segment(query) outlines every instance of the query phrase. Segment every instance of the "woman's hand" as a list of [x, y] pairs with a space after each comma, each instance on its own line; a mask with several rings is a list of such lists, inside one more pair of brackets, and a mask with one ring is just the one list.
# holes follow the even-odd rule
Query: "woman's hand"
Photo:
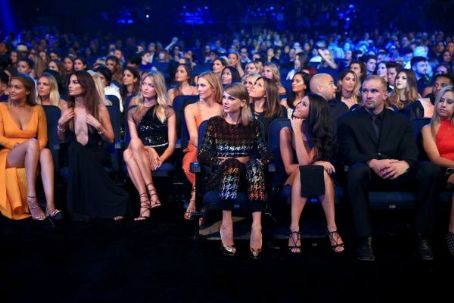
[[102, 125], [95, 117], [90, 114], [87, 113], [86, 120], [87, 124], [91, 125], [93, 127], [99, 131], [102, 126]]
[[162, 164], [162, 159], [161, 161], [160, 157], [154, 148], [149, 148], [150, 154], [150, 159], [151, 169], [154, 171], [158, 169]]
[[297, 118], [292, 115], [292, 119], [290, 120], [293, 132], [301, 132], [302, 129], [302, 125], [305, 119]]
[[335, 169], [333, 165], [330, 162], [326, 161], [317, 161], [312, 164], [314, 165], [318, 165], [323, 166], [324, 170], [330, 175], [334, 173], [335, 173]]
[[64, 128], [70, 120], [74, 118], [74, 108], [68, 108], [64, 110], [63, 111], [58, 121], [58, 126], [60, 126], [60, 128]]

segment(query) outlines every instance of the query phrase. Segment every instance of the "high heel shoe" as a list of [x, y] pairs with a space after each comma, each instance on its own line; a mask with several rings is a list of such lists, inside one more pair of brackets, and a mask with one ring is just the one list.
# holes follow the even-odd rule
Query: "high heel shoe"
[[337, 254], [342, 254], [345, 250], [345, 245], [340, 235], [337, 230], [333, 231], [327, 231], [327, 235], [330, 242], [330, 245], [333, 252]]
[[235, 256], [236, 252], [236, 248], [235, 245], [228, 246], [224, 245], [223, 237], [223, 233], [221, 228], [219, 232], [220, 233], [221, 243], [221, 252], [226, 256]]
[[134, 218], [134, 221], [142, 221], [150, 219], [150, 209], [151, 211], [150, 200], [148, 199], [148, 195], [147, 193], [143, 193], [139, 195], [140, 197], [140, 210], [139, 217]]
[[31, 215], [33, 220], [42, 221], [46, 219], [46, 216], [39, 206], [36, 199], [36, 196], [27, 196], [27, 202], [29, 209]]
[[150, 196], [150, 209], [151, 209], [162, 206], [161, 205], [156, 189], [153, 184], [154, 183], [147, 183], [146, 186]]
[[[300, 231], [290, 231], [289, 236], [289, 242], [288, 247], [289, 253], [290, 253], [294, 255], [301, 254], [301, 247], [302, 249], [301, 242], [301, 235]], [[295, 237], [296, 235], [296, 239], [295, 241]]]
[[56, 221], [60, 221], [63, 220], [63, 214], [61, 210], [55, 208], [51, 210], [48, 208], [46, 208], [46, 216], [51, 218], [52, 219]]
[[191, 192], [191, 197], [188, 204], [187, 208], [184, 215], [184, 219], [189, 220], [193, 219], [192, 218], [192, 214], [196, 211], [195, 202], [195, 188], [194, 186]]
[[[262, 248], [262, 244], [263, 246], [262, 239], [263, 241], [261, 230], [260, 231], [260, 248], [256, 248], [250, 247], [251, 258], [257, 260], [261, 258]], [[251, 241], [253, 237], [252, 234], [254, 232], [252, 229], [251, 234]]]

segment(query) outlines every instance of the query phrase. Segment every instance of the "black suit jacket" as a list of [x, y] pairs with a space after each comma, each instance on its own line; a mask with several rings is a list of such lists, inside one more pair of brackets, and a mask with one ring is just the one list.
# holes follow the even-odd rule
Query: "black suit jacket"
[[406, 117], [391, 110], [385, 109], [382, 123], [382, 127], [379, 138], [375, 135], [371, 119], [369, 113], [362, 107], [354, 111], [346, 114], [340, 119], [338, 127], [338, 137], [341, 154], [344, 163], [350, 165], [359, 162], [366, 162], [372, 159], [391, 159], [404, 160], [408, 162], [410, 166], [417, 160], [418, 152], [410, 121]]

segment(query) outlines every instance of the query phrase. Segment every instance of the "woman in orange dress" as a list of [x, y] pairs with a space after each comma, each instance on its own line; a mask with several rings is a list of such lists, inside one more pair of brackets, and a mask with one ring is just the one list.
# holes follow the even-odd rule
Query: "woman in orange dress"
[[220, 116], [222, 112], [221, 100], [222, 98], [222, 86], [219, 77], [213, 72], [206, 72], [199, 75], [197, 83], [197, 88], [200, 98], [197, 102], [186, 106], [184, 110], [186, 124], [188, 129], [190, 139], [183, 159], [183, 169], [185, 174], [192, 186], [192, 191], [188, 206], [184, 215], [185, 219], [190, 220], [192, 213], [196, 210], [195, 199], [195, 175], [189, 171], [190, 163], [197, 160], [198, 128], [203, 121], [215, 116]]
[[[35, 102], [35, 83], [30, 77], [23, 75], [12, 76], [9, 86], [9, 102], [0, 104], [0, 143], [4, 148], [0, 150], [0, 210], [3, 215], [11, 219], [17, 220], [27, 218], [31, 215], [34, 220], [43, 220], [48, 216], [57, 219], [61, 219], [61, 212], [54, 207], [54, 169], [50, 150], [45, 147], [47, 143], [47, 127], [45, 114], [43, 108]], [[47, 202], [46, 213], [38, 206], [35, 186], [38, 163], [40, 163], [43, 186]]]

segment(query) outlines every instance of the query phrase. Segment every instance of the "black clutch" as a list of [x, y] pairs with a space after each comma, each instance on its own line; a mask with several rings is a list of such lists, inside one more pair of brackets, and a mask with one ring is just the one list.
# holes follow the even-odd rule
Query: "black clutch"
[[301, 197], [316, 197], [324, 194], [325, 192], [324, 174], [324, 170], [323, 166], [317, 165], [305, 165], [299, 167], [300, 171], [301, 193]]

